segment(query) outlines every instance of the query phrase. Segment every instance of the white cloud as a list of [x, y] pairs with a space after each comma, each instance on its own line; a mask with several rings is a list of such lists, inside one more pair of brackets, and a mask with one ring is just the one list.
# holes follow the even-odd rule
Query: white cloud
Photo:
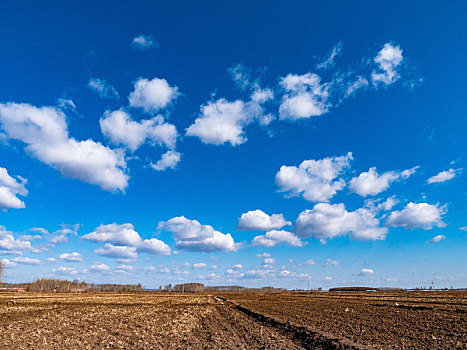
[[434, 205], [426, 203], [417, 203], [409, 202], [403, 210], [392, 212], [386, 221], [384, 225], [395, 227], [402, 227], [408, 229], [412, 229], [421, 228], [426, 230], [431, 229], [435, 226], [438, 227], [444, 227], [447, 225], [442, 221], [442, 217], [447, 211], [446, 204], [440, 207], [438, 204]]
[[212, 226], [208, 225], [203, 225], [195, 220], [190, 220], [182, 216], [180, 217], [175, 217], [165, 222], [161, 222], [157, 225], [159, 230], [165, 230], [173, 233], [176, 243], [176, 248], [191, 251], [210, 252], [219, 251], [235, 251], [238, 246], [234, 241], [230, 234], [224, 234], [218, 231], [214, 230]]
[[429, 243], [437, 243], [445, 239], [447, 237], [444, 235], [437, 235], [434, 237], [430, 240], [429, 239]]
[[368, 80], [362, 76], [358, 75], [355, 80], [347, 84], [347, 86], [344, 97], [347, 98], [353, 95], [359, 90], [363, 88], [366, 88], [369, 84]]
[[231, 267], [231, 268], [235, 270], [243, 269], [243, 265], [241, 264], [236, 264]]
[[207, 264], [203, 263], [195, 263], [194, 265], [193, 263], [193, 268], [197, 269], [202, 268], [207, 266]]
[[118, 100], [119, 96], [118, 93], [114, 87], [106, 82], [104, 79], [92, 78], [91, 78], [88, 83], [88, 87], [99, 95], [99, 97], [108, 99], [117, 98]]
[[17, 257], [12, 259], [10, 259], [14, 262], [31, 265], [38, 265], [41, 263], [39, 259], [34, 259], [26, 257]]
[[267, 253], [263, 253], [261, 254], [256, 254], [256, 257], [260, 258], [271, 257], [271, 254]]
[[83, 258], [79, 253], [75, 252], [71, 253], [66, 253], [62, 254], [59, 256], [60, 260], [74, 262], [78, 262], [83, 260]]
[[47, 260], [46, 261], [50, 263], [54, 263], [58, 261], [56, 258], [50, 257], [45, 259]]
[[133, 270], [133, 266], [127, 265], [119, 265], [115, 267], [118, 269], [127, 271], [131, 271]]
[[367, 276], [374, 275], [374, 270], [367, 268], [362, 268], [359, 274], [359, 276]]
[[138, 252], [143, 252], [156, 255], [170, 255], [170, 247], [162, 241], [155, 238], [142, 240], [139, 234], [134, 230], [134, 226], [130, 223], [120, 224], [112, 223], [114, 224], [101, 225], [92, 232], [83, 236], [82, 239], [89, 240], [95, 242], [106, 242], [105, 249], [99, 249], [95, 251], [102, 255], [115, 256], [128, 254], [130, 258], [136, 258]]
[[8, 231], [5, 227], [0, 225], [0, 254], [19, 254], [23, 251], [32, 249], [30, 242], [21, 240], [15, 239], [12, 232]]
[[260, 235], [255, 237], [252, 242], [252, 245], [257, 246], [273, 247], [281, 243], [286, 243], [292, 246], [299, 247], [303, 246], [303, 242], [296, 236], [293, 233], [281, 230], [280, 231], [276, 230], [271, 230], [273, 231], [269, 231], [264, 235]]
[[128, 113], [122, 110], [112, 111], [106, 111], [103, 118], [99, 121], [102, 133], [109, 139], [112, 144], [117, 145], [122, 145], [134, 152], [147, 141], [154, 144], [174, 149], [178, 133], [175, 126], [165, 122], [162, 116], [157, 116], [151, 119], [139, 121], [134, 121]]
[[269, 257], [265, 257], [267, 258], [264, 258], [264, 260], [263, 264], [267, 264], [265, 265], [271, 264], [275, 264], [275, 259]]
[[166, 107], [178, 97], [180, 93], [179, 92], [178, 87], [169, 85], [166, 79], [154, 78], [150, 80], [143, 78], [139, 78], [134, 85], [134, 90], [129, 97], [129, 103], [131, 107], [139, 107], [148, 113], [153, 113]]
[[240, 89], [245, 90], [250, 84], [250, 73], [248, 68], [246, 67], [241, 63], [240, 63], [229, 68], [228, 71], [231, 77], [231, 78]]
[[391, 183], [400, 179], [406, 179], [413, 175], [418, 168], [418, 166], [410, 169], [405, 170], [401, 172], [397, 171], [390, 171], [380, 174], [377, 172], [376, 167], [373, 167], [368, 170], [368, 172], [363, 172], [357, 177], [352, 178], [349, 183], [349, 188], [351, 192], [356, 193], [364, 197], [371, 195], [375, 195], [380, 193], [386, 190], [390, 187]]
[[275, 229], [279, 229], [287, 225], [291, 226], [291, 222], [285, 220], [283, 214], [273, 214], [270, 216], [259, 209], [242, 214], [238, 221], [237, 230], [253, 230], [266, 231]]
[[459, 231], [460, 230], [467, 232], [467, 226], [466, 226], [459, 227]]
[[401, 63], [403, 59], [402, 52], [399, 46], [394, 46], [387, 42], [384, 46], [374, 59], [374, 61], [378, 66], [378, 70], [374, 70], [372, 73], [372, 80], [374, 87], [381, 83], [389, 85], [397, 81], [400, 77], [396, 69]]
[[305, 265], [309, 266], [311, 265], [315, 265], [316, 263], [316, 261], [312, 259], [310, 259], [306, 261], [305, 264]]
[[91, 270], [103, 272], [108, 271], [110, 271], [110, 267], [102, 263], [98, 263], [91, 266]]
[[448, 171], [443, 171], [429, 178], [427, 181], [428, 184], [445, 182], [452, 179], [456, 176], [456, 174], [461, 172], [463, 170], [461, 169], [457, 169], [457, 170], [450, 168], [452, 169], [446, 170]]
[[6, 268], [10, 268], [16, 266], [16, 263], [15, 263], [8, 259], [2, 259], [1, 262], [2, 267]]
[[347, 155], [338, 157], [329, 157], [318, 160], [306, 160], [301, 163], [298, 168], [294, 166], [282, 166], [276, 176], [275, 180], [280, 192], [286, 192], [289, 197], [302, 195], [303, 198], [311, 202], [326, 202], [336, 194], [336, 192], [344, 188], [346, 182], [342, 179], [336, 180], [341, 173], [350, 166], [350, 161], [353, 159], [351, 151]]
[[387, 227], [379, 227], [380, 221], [375, 216], [375, 212], [366, 208], [361, 208], [351, 212], [346, 211], [344, 203], [338, 204], [318, 203], [310, 210], [303, 211], [296, 220], [293, 231], [298, 236], [303, 238], [312, 237], [323, 240], [344, 235], [349, 234], [351, 239], [364, 241], [369, 240], [384, 240], [388, 231]]
[[66, 116], [62, 111], [54, 107], [37, 107], [27, 104], [6, 103], [0, 105], [0, 121], [4, 138], [16, 140], [26, 143], [26, 151], [36, 158], [57, 170], [64, 176], [100, 186], [103, 190], [112, 191], [124, 191], [128, 184], [128, 176], [125, 172], [126, 164], [123, 153], [118, 150], [113, 150], [89, 139], [85, 141], [78, 141], [68, 135]]
[[15, 179], [9, 175], [7, 169], [0, 167], [0, 209], [5, 211], [10, 208], [17, 209], [24, 208], [25, 206], [24, 202], [17, 197], [18, 195], [22, 196], [26, 196], [28, 192], [25, 187], [27, 180], [19, 176]]
[[340, 42], [334, 46], [329, 53], [324, 61], [320, 63], [316, 66], [318, 69], [326, 69], [330, 68], [335, 65], [334, 59], [341, 53], [342, 49], [342, 43]]
[[329, 281], [333, 280], [333, 278], [329, 276], [325, 276], [324, 279], [324, 280]]
[[145, 35], [138, 35], [132, 40], [132, 44], [131, 44], [134, 49], [143, 50], [149, 49], [150, 48], [154, 48], [158, 46], [157, 41], [156, 43], [152, 37], [153, 36]]
[[154, 164], [151, 163], [151, 167], [156, 170], [159, 171], [163, 171], [169, 168], [174, 169], [177, 165], [180, 160], [181, 156], [182, 155], [178, 152], [169, 150], [164, 154], [162, 155], [161, 159]]
[[313, 73], [307, 73], [303, 75], [289, 74], [281, 79], [280, 85], [285, 90], [279, 110], [279, 115], [280, 119], [285, 119], [294, 120], [319, 116], [327, 112], [329, 107], [327, 101], [329, 94], [327, 84], [320, 84], [321, 78], [317, 75]]
[[239, 100], [231, 102], [222, 98], [215, 101], [211, 101], [206, 105], [201, 106], [201, 111], [200, 115], [195, 121], [187, 130], [186, 135], [199, 137], [203, 143], [208, 144], [220, 145], [225, 143], [229, 143], [233, 146], [240, 145], [248, 140], [244, 132], [244, 128], [263, 116], [263, 110], [259, 104], [254, 102], [246, 102]]
[[104, 256], [111, 258], [118, 259], [124, 259], [133, 260], [137, 258], [136, 247], [122, 246], [116, 246], [110, 243], [106, 243], [103, 248], [99, 248], [94, 251], [99, 255]]
[[397, 172], [391, 171], [386, 172], [380, 175], [377, 171], [375, 167], [370, 168], [368, 172], [363, 172], [357, 177], [351, 178], [349, 185], [350, 191], [358, 194], [365, 197], [369, 195], [375, 195], [380, 193], [388, 189], [391, 183], [398, 179], [400, 175]]
[[339, 264], [340, 263], [336, 260], [334, 260], [327, 258], [325, 263], [324, 265], [325, 267], [334, 266], [338, 266]]
[[134, 226], [130, 223], [123, 224], [119, 225], [120, 224], [112, 223], [114, 224], [103, 225], [103, 224], [98, 227], [92, 232], [83, 236], [82, 239], [91, 241], [96, 242], [104, 242], [111, 243], [117, 245], [138, 246], [141, 242], [141, 238], [138, 233], [134, 230]]
[[74, 275], [78, 274], [78, 272], [75, 268], [59, 266], [57, 270], [58, 272], [67, 274]]

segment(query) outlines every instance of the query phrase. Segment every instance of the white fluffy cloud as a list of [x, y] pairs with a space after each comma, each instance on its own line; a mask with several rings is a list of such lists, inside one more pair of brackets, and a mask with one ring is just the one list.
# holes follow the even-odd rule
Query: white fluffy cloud
[[122, 246], [116, 246], [110, 243], [106, 243], [103, 248], [99, 248], [94, 251], [99, 255], [104, 256], [111, 258], [118, 259], [126, 259], [133, 260], [137, 258], [137, 256], [136, 247]]
[[384, 46], [374, 59], [374, 62], [378, 65], [378, 69], [372, 72], [372, 81], [375, 86], [381, 83], [385, 85], [389, 85], [397, 81], [400, 77], [396, 69], [401, 63], [403, 59], [402, 52], [399, 46], [394, 46], [387, 42]]
[[6, 210], [10, 208], [17, 209], [24, 208], [25, 206], [24, 202], [17, 197], [18, 195], [22, 196], [26, 196], [28, 192], [25, 187], [27, 180], [21, 177], [17, 176], [17, 180], [9, 175], [7, 169], [0, 167], [0, 210]]
[[161, 222], [157, 225], [159, 230], [165, 230], [171, 232], [174, 236], [177, 248], [189, 251], [209, 252], [220, 251], [234, 251], [238, 248], [230, 234], [224, 234], [218, 231], [214, 230], [212, 226], [208, 225], [203, 225], [195, 220], [190, 220], [182, 216], [180, 217], [175, 217], [165, 222]]
[[311, 202], [326, 202], [335, 195], [337, 191], [343, 189], [346, 182], [342, 179], [337, 179], [342, 172], [349, 167], [352, 159], [352, 153], [349, 152], [347, 155], [338, 157], [330, 157], [318, 160], [306, 160], [301, 163], [298, 168], [294, 166], [282, 166], [276, 176], [275, 180], [281, 192], [286, 192], [289, 197], [302, 195], [303, 198]]
[[294, 120], [319, 116], [327, 112], [329, 107], [327, 103], [327, 100], [329, 96], [327, 84], [321, 84], [321, 78], [317, 75], [313, 73], [307, 73], [303, 75], [289, 74], [281, 79], [280, 85], [285, 90], [279, 110], [279, 115], [280, 119], [285, 119]]
[[152, 168], [158, 171], [163, 171], [169, 168], [174, 169], [177, 165], [180, 160], [181, 156], [182, 155], [178, 152], [169, 150], [164, 154], [162, 156], [160, 160], [153, 164], [150, 164]]
[[287, 225], [291, 226], [291, 222], [285, 220], [283, 214], [273, 214], [270, 216], [259, 209], [242, 214], [238, 221], [237, 230], [253, 230], [266, 231], [275, 229], [279, 229]]
[[128, 113], [122, 110], [112, 111], [114, 112], [107, 111], [99, 121], [102, 132], [114, 145], [122, 145], [134, 152], [147, 141], [173, 149], [175, 145], [178, 134], [175, 126], [165, 122], [162, 116], [157, 116], [151, 119], [139, 121], [134, 121]]
[[402, 227], [408, 229], [412, 229], [421, 228], [426, 230], [431, 229], [434, 227], [444, 227], [447, 225], [442, 221], [442, 217], [447, 211], [446, 204], [440, 207], [438, 204], [434, 205], [426, 203], [417, 203], [409, 202], [403, 210], [392, 212], [385, 223], [387, 226], [398, 227]]
[[75, 252], [71, 253], [65, 253], [60, 255], [59, 258], [60, 260], [72, 262], [78, 262], [83, 260], [83, 258], [79, 253]]
[[380, 227], [380, 221], [375, 216], [375, 212], [366, 208], [361, 208], [351, 212], [346, 211], [344, 204], [337, 204], [319, 203], [314, 206], [312, 210], [306, 210], [301, 213], [297, 219], [294, 226], [294, 233], [298, 236], [303, 238], [312, 237], [319, 239], [325, 239], [350, 234], [350, 238], [356, 240], [384, 240], [388, 231], [386, 227]]
[[38, 259], [35, 259], [26, 257], [18, 257], [11, 259], [11, 260], [17, 263], [20, 263], [30, 265], [38, 265], [42, 262]]
[[136, 258], [137, 252], [143, 252], [156, 255], [170, 255], [170, 247], [162, 241], [154, 238], [142, 240], [139, 234], [134, 230], [134, 226], [130, 223], [120, 224], [112, 223], [114, 224], [101, 225], [92, 232], [83, 236], [82, 239], [89, 240], [95, 242], [106, 242], [105, 248], [96, 250], [98, 254], [116, 257], [119, 255], [122, 256], [126, 254], [131, 258]]
[[4, 226], [0, 226], [0, 254], [19, 254], [23, 251], [32, 249], [30, 241], [19, 240], [14, 238], [13, 233], [7, 230]]
[[125, 172], [126, 164], [123, 153], [117, 150], [113, 150], [89, 139], [85, 141], [78, 141], [68, 136], [66, 117], [64, 113], [55, 107], [37, 107], [27, 104], [6, 103], [0, 105], [0, 122], [4, 137], [8, 139], [17, 140], [26, 144], [25, 150], [39, 160], [59, 171], [64, 176], [100, 186], [103, 190], [114, 191], [118, 190], [124, 191], [128, 184], [128, 176]]
[[248, 140], [244, 132], [244, 128], [252, 123], [256, 120], [260, 120], [263, 116], [263, 110], [259, 103], [253, 102], [246, 102], [239, 100], [232, 102], [222, 98], [215, 101], [211, 101], [201, 107], [200, 115], [195, 121], [187, 130], [186, 135], [199, 137], [203, 143], [208, 144], [220, 145], [225, 143], [229, 143], [233, 146], [240, 145]]
[[446, 170], [448, 171], [443, 171], [429, 178], [427, 181], [428, 184], [445, 182], [452, 179], [456, 176], [456, 174], [461, 172], [463, 170], [461, 169], [457, 169], [457, 170], [450, 168], [452, 169]]
[[359, 276], [367, 276], [374, 275], [374, 270], [367, 268], [362, 268], [359, 274]]
[[418, 167], [416, 167], [402, 171], [403, 172], [395, 171], [390, 171], [380, 174], [377, 172], [376, 167], [372, 167], [367, 172], [363, 172], [357, 177], [352, 178], [349, 183], [349, 188], [351, 192], [356, 193], [364, 197], [371, 195], [375, 195], [380, 193], [388, 189], [391, 183], [401, 178], [405, 179], [409, 177], [415, 172]]
[[152, 36], [146, 35], [138, 35], [132, 40], [132, 44], [131, 44], [134, 49], [141, 50], [145, 50], [151, 48], [156, 47], [159, 45], [153, 40]]
[[115, 98], [119, 98], [118, 92], [116, 90], [113, 86], [108, 83], [103, 79], [93, 78], [92, 77], [89, 81], [88, 86], [90, 89], [99, 95], [99, 97], [104, 98], [110, 99]]
[[78, 272], [75, 268], [67, 267], [60, 266], [56, 271], [60, 273], [68, 274], [70, 275], [74, 275], [78, 274]]
[[166, 107], [178, 97], [180, 93], [179, 92], [178, 87], [169, 85], [166, 79], [155, 78], [151, 80], [140, 78], [134, 83], [134, 91], [130, 94], [129, 99], [130, 106], [142, 108], [146, 113], [153, 113]]
[[91, 266], [91, 270], [101, 272], [110, 271], [110, 267], [102, 263], [97, 263]]
[[437, 235], [430, 240], [428, 241], [431, 243], [437, 243], [445, 239], [447, 237], [444, 235]]
[[257, 236], [252, 240], [252, 245], [257, 246], [273, 247], [280, 243], [284, 243], [288, 244], [292, 246], [299, 247], [303, 246], [303, 242], [296, 236], [293, 233], [282, 230], [270, 230], [266, 234]]

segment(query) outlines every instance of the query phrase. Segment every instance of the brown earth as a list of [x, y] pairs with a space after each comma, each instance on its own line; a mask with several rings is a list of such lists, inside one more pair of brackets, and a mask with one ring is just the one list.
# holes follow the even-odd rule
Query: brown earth
[[60, 294], [0, 293], [0, 349], [184, 349], [365, 349], [369, 348], [388, 349], [467, 349], [467, 293], [358, 293], [322, 293], [302, 294], [292, 293], [270, 294], [252, 293], [215, 295], [201, 294], [186, 295], [149, 293], [127, 294]]
[[467, 349], [467, 292], [434, 292], [428, 292], [356, 293], [308, 293], [254, 294], [232, 294], [223, 296], [249, 309], [259, 313], [268, 315], [275, 319], [304, 326], [308, 328], [328, 333], [379, 349]]

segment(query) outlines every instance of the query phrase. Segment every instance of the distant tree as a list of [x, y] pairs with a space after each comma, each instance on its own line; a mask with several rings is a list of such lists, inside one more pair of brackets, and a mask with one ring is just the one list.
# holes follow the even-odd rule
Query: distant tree
[[0, 260], [0, 283], [2, 278], [4, 271], [4, 265], [2, 260]]

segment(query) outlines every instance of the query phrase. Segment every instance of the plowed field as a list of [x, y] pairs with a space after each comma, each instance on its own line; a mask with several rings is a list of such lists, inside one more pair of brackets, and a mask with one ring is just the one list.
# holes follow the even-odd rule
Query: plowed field
[[326, 293], [304, 294], [261, 294], [257, 293], [213, 295], [203, 294], [163, 294], [151, 293], [129, 294], [15, 294], [1, 293], [0, 298], [0, 349], [101, 349], [105, 348], [120, 349], [369, 349], [413, 348], [418, 349], [467, 349], [467, 302], [464, 294], [457, 293], [431, 294], [336, 294]]

